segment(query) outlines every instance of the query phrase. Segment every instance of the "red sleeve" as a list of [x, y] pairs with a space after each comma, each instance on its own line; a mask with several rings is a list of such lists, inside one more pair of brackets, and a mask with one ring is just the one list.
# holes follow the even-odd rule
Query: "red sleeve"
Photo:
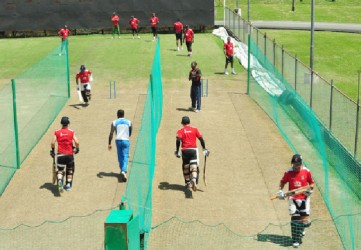
[[308, 176], [307, 180], [309, 184], [310, 185], [314, 184], [314, 181], [311, 173], [309, 170], [308, 175]]
[[289, 182], [289, 178], [288, 177], [287, 172], [285, 172], [284, 175], [281, 180], [281, 183], [285, 184]]
[[198, 138], [202, 137], [202, 134], [198, 131], [200, 130], [196, 129], [196, 137]]

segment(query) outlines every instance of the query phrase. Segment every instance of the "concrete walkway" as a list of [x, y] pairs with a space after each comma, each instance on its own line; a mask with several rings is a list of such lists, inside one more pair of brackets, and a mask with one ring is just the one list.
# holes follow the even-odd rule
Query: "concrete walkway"
[[[255, 27], [259, 29], [275, 29], [296, 30], [310, 30], [311, 26], [311, 22], [291, 21], [264, 21], [258, 20], [260, 21], [251, 21], [251, 24]], [[361, 24], [347, 23], [341, 23], [319, 22], [315, 22], [315, 31], [331, 31], [338, 32], [357, 33], [361, 33]], [[216, 26], [224, 26], [224, 21], [217, 20], [215, 23]]]

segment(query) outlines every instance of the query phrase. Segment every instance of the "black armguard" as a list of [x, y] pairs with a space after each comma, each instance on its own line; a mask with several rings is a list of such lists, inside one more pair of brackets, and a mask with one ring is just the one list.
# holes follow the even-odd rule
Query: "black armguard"
[[203, 137], [200, 137], [199, 140], [203, 149], [205, 149], [205, 143]]
[[179, 139], [178, 137], [176, 140], [176, 151], [178, 152], [180, 147], [181, 141], [180, 137]]

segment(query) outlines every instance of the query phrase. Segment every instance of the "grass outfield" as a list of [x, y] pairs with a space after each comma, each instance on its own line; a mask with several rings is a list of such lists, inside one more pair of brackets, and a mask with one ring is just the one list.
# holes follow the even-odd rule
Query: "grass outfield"
[[[292, 13], [292, 0], [251, 0], [250, 13], [251, 20], [271, 20], [294, 21], [310, 21], [311, 11], [311, 0], [295, 0], [295, 11]], [[315, 0], [315, 18], [317, 22], [327, 22], [350, 23], [361, 23], [361, 5], [359, 0], [335, 0], [335, 3], [330, 0]], [[215, 0], [215, 20], [223, 20], [223, 0]], [[242, 0], [238, 0], [239, 6], [242, 12], [242, 17], [247, 20], [248, 1]], [[226, 0], [226, 6], [231, 9], [235, 9], [236, 7], [237, 0]]]
[[[70, 64], [70, 74], [71, 84], [75, 84], [75, 75], [79, 70], [80, 64], [85, 64], [94, 74], [94, 84], [104, 84], [108, 85], [110, 80], [116, 80], [118, 83], [122, 81], [126, 82], [143, 80], [147, 84], [154, 54], [155, 48], [155, 43], [151, 41], [151, 34], [141, 34], [141, 38], [133, 40], [129, 34], [123, 34], [120, 39], [111, 39], [111, 35], [72, 36], [69, 38]], [[224, 69], [223, 43], [220, 39], [211, 34], [196, 34], [193, 49], [193, 57], [188, 57], [186, 48], [184, 45], [184, 51], [176, 52], [175, 37], [173, 34], [165, 35], [160, 35], [161, 41], [161, 54], [163, 78], [167, 80], [163, 82], [165, 87], [170, 86], [172, 82], [183, 83], [188, 83], [188, 75], [191, 61], [196, 60], [203, 73], [204, 78], [212, 79], [218, 79], [226, 76], [221, 75]], [[0, 58], [0, 74], [6, 83], [30, 67], [57, 46], [61, 43], [58, 37], [45, 38], [5, 39], [0, 40], [0, 49], [6, 54]], [[241, 72], [243, 70], [239, 64], [235, 64], [236, 71]], [[231, 74], [228, 79], [235, 78]]]

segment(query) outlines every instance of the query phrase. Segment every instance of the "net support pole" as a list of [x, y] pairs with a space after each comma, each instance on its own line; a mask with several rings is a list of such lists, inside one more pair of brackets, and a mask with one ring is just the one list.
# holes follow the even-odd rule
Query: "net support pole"
[[66, 52], [66, 64], [67, 78], [68, 94], [68, 98], [70, 98], [70, 77], [69, 62], [69, 55], [68, 44], [68, 40], [66, 40], [66, 48], [65, 46]]
[[251, 38], [249, 33], [248, 35], [248, 56], [247, 61], [248, 59], [247, 65], [248, 63], [247, 79], [247, 95], [249, 95], [250, 85], [250, 73], [251, 69], [250, 60], [251, 52], [250, 54], [251, 48]]
[[335, 81], [331, 80], [330, 98], [330, 111], [329, 126], [329, 130], [332, 131], [332, 122], [333, 106], [333, 98], [334, 86], [334, 82]]
[[357, 106], [356, 123], [355, 141], [354, 152], [354, 156], [356, 159], [357, 155], [357, 151], [358, 137], [359, 121], [360, 104], [360, 75], [361, 71], [359, 69], [358, 74], [358, 91]]
[[[297, 93], [297, 84], [298, 68], [298, 64], [297, 53], [295, 56], [295, 68], [294, 83], [294, 88]], [[283, 51], [284, 51], [282, 46], [282, 72], [283, 70]]]
[[16, 167], [19, 168], [20, 166], [20, 155], [19, 146], [18, 127], [17, 114], [16, 95], [16, 84], [14, 79], [11, 80], [12, 84], [12, 88], [13, 102], [13, 113], [14, 131], [15, 144], [16, 150]]

